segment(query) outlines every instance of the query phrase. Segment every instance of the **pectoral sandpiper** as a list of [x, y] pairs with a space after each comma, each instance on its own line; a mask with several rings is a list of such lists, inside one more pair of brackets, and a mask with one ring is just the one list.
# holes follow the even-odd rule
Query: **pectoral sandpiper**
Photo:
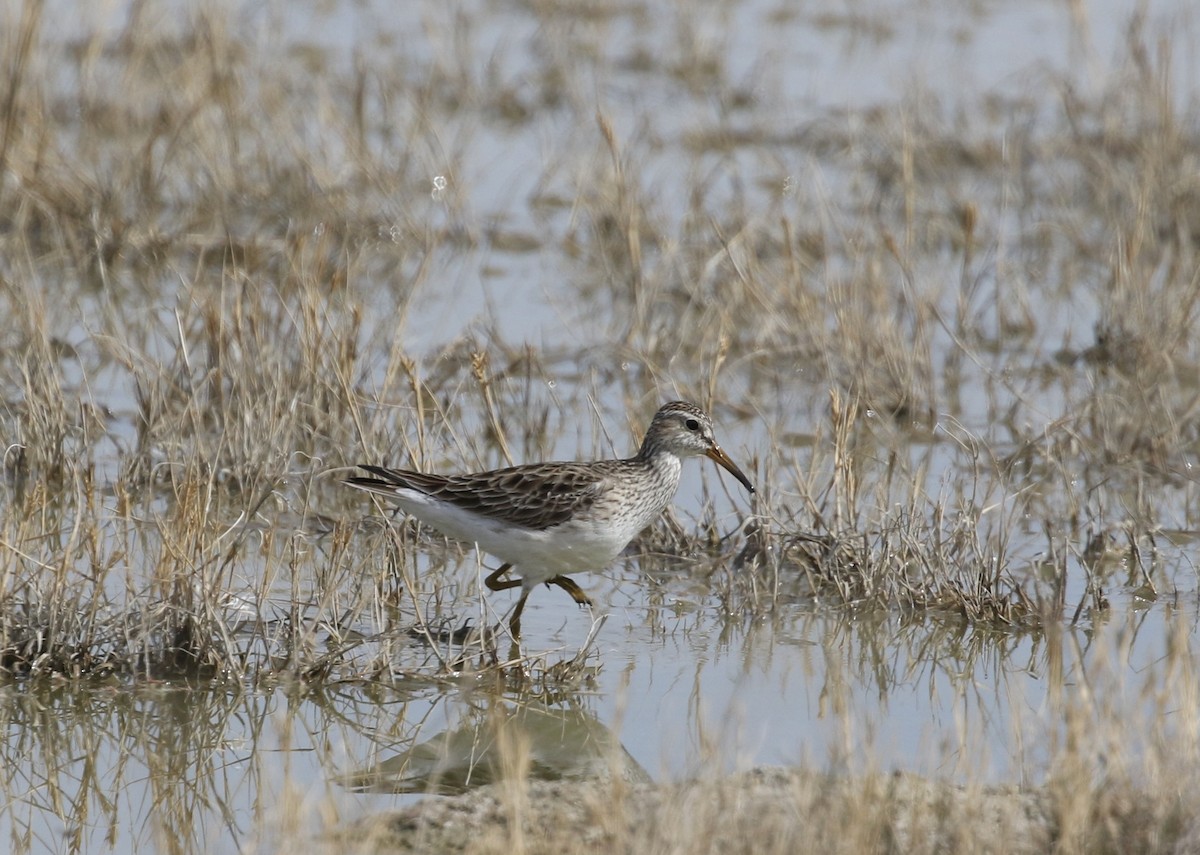
[[[539, 582], [563, 588], [578, 604], [591, 606], [590, 598], [566, 574], [603, 569], [670, 504], [679, 486], [682, 457], [707, 456], [730, 472], [751, 493], [755, 487], [714, 440], [712, 420], [704, 410], [688, 402], [676, 401], [663, 405], [653, 418], [638, 453], [629, 459], [537, 463], [472, 474], [445, 476], [367, 465], [359, 466], [375, 477], [351, 477], [346, 484], [387, 498], [423, 522], [453, 538], [476, 545], [505, 562], [485, 579], [488, 589], [498, 591], [518, 586], [523, 588], [509, 623], [514, 638], [519, 637], [522, 612], [529, 594]], [[502, 578], [514, 566], [520, 579]]]

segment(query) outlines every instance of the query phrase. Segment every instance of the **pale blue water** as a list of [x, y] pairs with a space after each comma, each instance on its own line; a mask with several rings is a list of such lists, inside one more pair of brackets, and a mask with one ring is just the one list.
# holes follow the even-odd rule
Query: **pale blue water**
[[[266, 4], [231, 8], [232, 25], [249, 28], [268, 56], [288, 43], [317, 46], [332, 71], [352, 67], [356, 50], [376, 63], [402, 62], [416, 74], [453, 55], [455, 32], [466, 31], [468, 71], [521, 81], [548, 44], [590, 45], [597, 51], [570, 96], [594, 100], [586, 110], [546, 109], [517, 125], [467, 114], [441, 128], [445, 146], [420, 153], [429, 181], [388, 205], [436, 224], [463, 218], [482, 235], [490, 222], [516, 233], [563, 235], [573, 212], [534, 205], [540, 196], [572, 197], [589, 180], [572, 153], [598, 133], [575, 118], [600, 109], [632, 150], [669, 234], [688, 208], [687, 195], [697, 175], [762, 218], [839, 217], [811, 202], [836, 198], [857, 179], [803, 146], [781, 145], [680, 157], [687, 134], [724, 122], [784, 138], [821, 122], [854, 135], [871, 107], [928, 103], [969, 132], [990, 122], [980, 106], [988, 94], [1032, 101], [1032, 120], [1056, 110], [1063, 77], [1086, 93], [1101, 91], [1119, 71], [1128, 19], [1136, 7], [1147, 9], [1146, 33], [1172, 39], [1171, 67], [1180, 109], [1193, 106], [1200, 69], [1195, 10], [1186, 2], [1077, 4], [849, 3], [843, 13], [864, 15], [861, 26], [826, 18], [821, 9], [747, 0], [733, 3], [651, 6], [643, 18], [619, 14], [595, 24], [537, 19], [520, 4]], [[595, 682], [573, 699], [658, 780], [679, 779], [701, 768], [801, 763], [844, 770], [901, 769], [953, 780], [1040, 782], [1069, 708], [1094, 720], [1097, 732], [1124, 732], [1128, 756], [1147, 750], [1144, 721], [1166, 729], [1187, 726], [1191, 686], [1174, 679], [1180, 664], [1194, 658], [1197, 601], [1189, 540], [1176, 547], [1161, 540], [1160, 601], [1144, 607], [1118, 585], [1107, 592], [1115, 608], [1105, 620], [1065, 627], [1058, 639], [966, 629], [956, 638], [936, 620], [854, 618], [837, 608], [782, 602], [770, 616], [726, 621], [700, 583], [673, 579], [660, 590], [666, 604], [650, 605], [654, 585], [629, 566], [580, 580], [609, 616], [594, 646]], [[294, 832], [295, 813], [316, 828], [330, 821], [330, 805], [344, 818], [408, 803], [416, 796], [350, 793], [336, 778], [459, 724], [480, 697], [452, 681], [398, 687], [333, 686], [312, 697], [298, 690], [111, 684], [33, 691], [18, 683], [0, 688], [10, 803], [0, 806], [0, 839], [31, 851], [270, 851]], [[563, 421], [552, 445], [555, 457], [631, 450], [621, 399], [622, 378], [648, 369], [613, 343], [627, 309], [577, 300], [581, 264], [554, 239], [537, 252], [499, 251], [487, 242], [436, 260], [409, 304], [407, 349], [419, 358], [479, 329], [559, 354], [561, 385], [539, 392]], [[1021, 345], [1022, 363], [1006, 347], [965, 360], [957, 409], [906, 447], [930, 494], [954, 496], [962, 487], [971, 437], [1000, 455], [1013, 451], [993, 416], [1016, 396], [1046, 425], [1069, 409], [1069, 392], [1032, 376], [1064, 340], [1087, 341], [1099, 312], [1086, 293], [1047, 307], [1035, 346]], [[720, 428], [723, 447], [739, 462], [769, 458], [771, 437], [795, 433], [827, 443], [827, 392], [821, 372], [798, 363], [760, 420], [731, 418]], [[671, 81], [617, 64], [641, 51], [669, 56], [697, 38], [757, 101], [728, 117], [705, 95], [682, 100]], [[110, 431], [126, 447], [134, 443], [132, 391], [119, 370], [101, 366], [88, 322], [76, 321], [60, 331], [84, 355], [70, 377], [114, 409]], [[557, 591], [537, 591], [525, 615], [526, 644], [554, 660], [573, 656], [587, 636], [590, 620]], [[1048, 550], [1036, 502], [1062, 502], [1064, 491], [1047, 480], [1046, 495], [1011, 496], [1003, 485], [983, 484], [1010, 530], [1010, 553], [1031, 561]], [[1187, 477], [1141, 496], [1153, 517], [1187, 530], [1195, 524], [1197, 490]], [[745, 497], [724, 494], [712, 469], [691, 466], [677, 503], [684, 520], [696, 513], [706, 484], [730, 528]], [[116, 34], [127, 9], [52, 3], [48, 16]], [[174, 280], [151, 311], [165, 343], [173, 334]], [[394, 282], [380, 281], [378, 313], [367, 324], [394, 324]], [[1082, 570], [1069, 556], [1068, 612], [1084, 596]], [[453, 175], [461, 211], [432, 193], [438, 175]], [[601, 415], [571, 422], [582, 388], [596, 397]], [[733, 367], [722, 396], [737, 401], [751, 370]], [[94, 318], [103, 295], [81, 294], [72, 304], [80, 319]], [[1114, 486], [1115, 506], [1096, 518], [1119, 526], [1123, 496]], [[236, 575], [249, 597], [257, 566], [248, 562]], [[1011, 371], [1012, 388], [994, 391], [986, 383]], [[465, 584], [477, 573], [470, 560], [454, 576]], [[101, 478], [115, 475], [115, 456], [99, 462]], [[492, 594], [491, 606], [503, 614], [513, 598]], [[775, 452], [805, 462], [804, 445]], [[916, 280], [947, 275], [932, 264]], [[62, 811], [77, 821], [63, 828], [53, 816]], [[778, 502], [799, 502], [786, 483]], [[983, 296], [974, 308], [994, 325]], [[999, 192], [980, 178], [980, 194]]]

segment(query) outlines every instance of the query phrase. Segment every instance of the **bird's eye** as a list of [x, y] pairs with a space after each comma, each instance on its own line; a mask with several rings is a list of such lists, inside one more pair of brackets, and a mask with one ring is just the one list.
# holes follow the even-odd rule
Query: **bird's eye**
[[689, 431], [697, 431], [699, 428], [699, 423], [696, 419], [690, 418], [685, 421], [685, 425]]

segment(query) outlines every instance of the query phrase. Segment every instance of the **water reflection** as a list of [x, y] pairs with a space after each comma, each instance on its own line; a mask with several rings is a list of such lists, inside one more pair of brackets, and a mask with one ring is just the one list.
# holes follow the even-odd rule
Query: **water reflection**
[[549, 707], [536, 700], [509, 702], [493, 696], [467, 708], [461, 723], [361, 771], [342, 777], [342, 784], [357, 792], [422, 793], [453, 794], [500, 780], [531, 778], [546, 780], [607, 780], [614, 775], [629, 780], [649, 780], [649, 775], [621, 745], [612, 731], [578, 703]]
[[1061, 752], [1096, 748], [1096, 762], [1160, 762], [1169, 745], [1187, 751], [1198, 712], [1193, 610], [1167, 607], [1114, 610], [1106, 621], [1038, 633], [992, 632], [944, 621], [797, 609], [765, 621], [730, 623], [704, 608], [672, 617], [644, 604], [645, 623], [610, 621], [599, 641], [605, 661], [589, 694], [560, 693], [552, 702], [526, 695], [486, 693], [471, 684], [430, 681], [282, 686], [255, 691], [227, 685], [26, 682], [0, 687], [0, 763], [4, 767], [0, 835], [31, 851], [99, 851], [234, 852], [248, 839], [285, 841], [322, 832], [329, 822], [402, 805], [416, 794], [453, 794], [500, 779], [645, 780], [648, 770], [674, 781], [701, 770], [767, 764], [804, 765], [848, 775], [871, 769], [904, 769], [965, 782], [1008, 781], [1041, 784], [1053, 776]]

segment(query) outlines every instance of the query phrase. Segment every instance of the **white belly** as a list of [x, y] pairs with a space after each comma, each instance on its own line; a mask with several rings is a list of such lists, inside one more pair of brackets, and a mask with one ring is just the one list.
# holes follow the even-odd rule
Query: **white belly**
[[509, 526], [499, 520], [475, 515], [448, 504], [434, 501], [421, 492], [401, 489], [389, 495], [402, 508], [444, 534], [467, 543], [476, 543], [481, 550], [513, 565], [525, 588], [530, 588], [556, 575], [599, 571], [613, 561], [644, 526], [644, 520], [628, 519], [600, 525], [593, 521], [572, 520], [550, 529], [538, 530]]

